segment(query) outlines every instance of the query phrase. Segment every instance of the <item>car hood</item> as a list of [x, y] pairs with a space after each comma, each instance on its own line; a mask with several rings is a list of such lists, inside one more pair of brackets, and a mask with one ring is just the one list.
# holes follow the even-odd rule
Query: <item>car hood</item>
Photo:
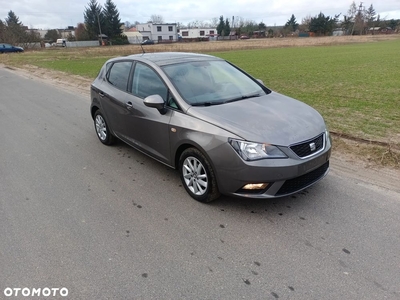
[[313, 138], [325, 131], [325, 123], [322, 117], [316, 110], [304, 103], [294, 99], [274, 92], [267, 95], [238, 101], [220, 105], [196, 107], [192, 107], [186, 112], [192, 116], [198, 118], [222, 128], [246, 140], [256, 142], [264, 142], [282, 146], [286, 146]]

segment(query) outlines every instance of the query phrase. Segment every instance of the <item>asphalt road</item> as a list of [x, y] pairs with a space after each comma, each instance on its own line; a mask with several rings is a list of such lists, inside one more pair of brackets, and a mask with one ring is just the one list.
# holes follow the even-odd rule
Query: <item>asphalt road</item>
[[334, 165], [328, 177], [313, 187], [294, 196], [273, 200], [246, 200], [224, 197], [209, 205], [198, 203], [190, 198], [182, 187], [177, 173], [121, 143], [111, 147], [103, 146], [97, 139], [89, 112], [90, 99], [73, 90], [68, 91], [17, 75], [12, 71], [0, 67], [0, 299], [24, 299], [20, 292], [15, 297], [15, 288], [67, 288], [68, 296], [57, 295], [45, 298], [85, 299], [400, 299], [400, 193], [336, 172]]

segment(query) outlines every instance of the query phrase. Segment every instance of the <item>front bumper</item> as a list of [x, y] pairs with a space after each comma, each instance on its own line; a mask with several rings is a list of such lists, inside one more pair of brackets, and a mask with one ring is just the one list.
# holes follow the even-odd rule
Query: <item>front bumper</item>
[[[327, 175], [329, 171], [329, 160], [331, 153], [331, 145], [329, 140], [324, 146], [324, 149], [317, 154], [305, 159], [301, 159], [295, 155], [291, 155], [288, 159], [266, 159], [248, 162], [243, 160], [235, 153], [219, 159], [216, 168], [218, 187], [221, 193], [226, 195], [251, 198], [274, 198], [286, 196], [296, 193], [311, 186], [319, 181]], [[242, 189], [247, 184], [255, 184], [258, 183], [269, 183], [265, 189], [254, 190]]]

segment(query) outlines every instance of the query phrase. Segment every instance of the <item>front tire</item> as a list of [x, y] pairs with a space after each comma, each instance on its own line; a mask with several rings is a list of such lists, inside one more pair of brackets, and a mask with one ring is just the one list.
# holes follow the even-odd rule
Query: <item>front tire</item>
[[182, 182], [186, 190], [191, 197], [200, 202], [207, 203], [217, 199], [220, 195], [217, 186], [215, 175], [210, 163], [208, 161], [206, 157], [196, 148], [188, 148], [181, 154], [179, 162], [179, 171]]
[[115, 138], [111, 133], [108, 124], [107, 124], [103, 115], [100, 111], [101, 110], [97, 110], [94, 116], [94, 125], [97, 135], [97, 136], [102, 143], [106, 145], [110, 145], [114, 143], [115, 142]]

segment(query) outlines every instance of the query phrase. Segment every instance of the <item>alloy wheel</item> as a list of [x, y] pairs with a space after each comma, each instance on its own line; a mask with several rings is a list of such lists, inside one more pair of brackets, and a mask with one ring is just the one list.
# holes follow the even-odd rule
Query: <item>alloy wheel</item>
[[184, 181], [189, 190], [194, 194], [199, 196], [205, 194], [207, 190], [208, 184], [208, 180], [206, 171], [202, 163], [196, 158], [192, 156], [188, 156], [184, 161], [182, 168], [183, 175]]

